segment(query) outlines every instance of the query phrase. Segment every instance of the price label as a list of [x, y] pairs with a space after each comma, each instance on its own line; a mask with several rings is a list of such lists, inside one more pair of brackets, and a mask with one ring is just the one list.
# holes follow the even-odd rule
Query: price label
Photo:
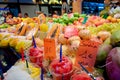
[[100, 44], [100, 43], [88, 40], [84, 40], [86, 41], [81, 41], [81, 45], [79, 47], [78, 51], [76, 55], [75, 66], [79, 66], [78, 62], [81, 62], [82, 65], [87, 66], [93, 67], [95, 63], [97, 53], [98, 47]]
[[51, 60], [55, 58], [56, 58], [56, 49], [55, 40], [53, 39], [44, 39], [44, 56], [46, 59], [50, 59]]

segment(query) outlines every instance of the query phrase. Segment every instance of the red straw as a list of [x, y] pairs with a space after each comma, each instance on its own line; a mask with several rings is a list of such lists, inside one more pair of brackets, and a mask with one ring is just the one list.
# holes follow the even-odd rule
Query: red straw
[[26, 60], [24, 58], [24, 50], [25, 49], [21, 48], [21, 51], [22, 61]]

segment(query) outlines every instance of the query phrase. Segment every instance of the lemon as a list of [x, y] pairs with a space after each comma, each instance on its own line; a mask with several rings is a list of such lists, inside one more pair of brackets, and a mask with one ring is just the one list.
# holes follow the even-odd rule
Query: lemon
[[48, 30], [48, 25], [46, 24], [41, 24], [40, 27], [40, 31], [45, 32], [49, 31]]

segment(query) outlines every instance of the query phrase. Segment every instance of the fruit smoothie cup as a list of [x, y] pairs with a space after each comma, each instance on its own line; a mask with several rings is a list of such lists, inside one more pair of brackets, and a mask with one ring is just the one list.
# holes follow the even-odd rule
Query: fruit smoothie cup
[[52, 74], [53, 78], [53, 80], [70, 80], [70, 78], [73, 72], [73, 67], [72, 63], [67, 57], [63, 57], [61, 63], [59, 59], [53, 60], [51, 64], [50, 65], [50, 73]]
[[83, 71], [78, 71], [80, 72], [76, 72], [72, 75], [71, 80], [92, 80], [89, 75], [85, 72]]
[[37, 47], [36, 48], [32, 47], [29, 49], [29, 58], [31, 62], [32, 63], [37, 67], [42, 67], [43, 54], [43, 50], [41, 48]]
[[[84, 70], [83, 72], [80, 68], [80, 70], [76, 70], [71, 77], [71, 80], [93, 80]], [[91, 73], [94, 77], [95, 79], [96, 80], [103, 80], [105, 79], [101, 76], [97, 76], [95, 77], [96, 76], [92, 73]], [[95, 74], [98, 75], [98, 73]]]

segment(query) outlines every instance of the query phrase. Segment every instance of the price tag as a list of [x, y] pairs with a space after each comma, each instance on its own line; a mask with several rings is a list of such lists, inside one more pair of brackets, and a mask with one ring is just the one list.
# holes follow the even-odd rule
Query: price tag
[[56, 49], [55, 40], [53, 39], [44, 39], [44, 56], [46, 59], [50, 59], [51, 60], [55, 58], [56, 58]]
[[79, 66], [78, 62], [81, 62], [82, 65], [87, 66], [93, 67], [95, 63], [97, 53], [98, 47], [100, 44], [99, 42], [89, 41], [91, 40], [84, 40], [86, 41], [81, 41], [81, 43], [79, 47], [78, 51], [76, 55], [75, 66]]

